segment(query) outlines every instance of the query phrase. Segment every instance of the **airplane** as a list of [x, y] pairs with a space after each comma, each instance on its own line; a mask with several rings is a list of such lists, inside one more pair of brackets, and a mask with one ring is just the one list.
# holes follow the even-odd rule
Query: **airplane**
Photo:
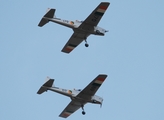
[[61, 51], [65, 53], [69, 53], [75, 48], [84, 40], [85, 42], [85, 46], [87, 47], [90, 45], [87, 42], [87, 37], [91, 34], [102, 36], [104, 36], [107, 31], [108, 33], [108, 30], [106, 30], [103, 28], [97, 26], [100, 20], [110, 4], [109, 2], [101, 2], [89, 16], [83, 21], [75, 20], [76, 21], [65, 20], [55, 17], [54, 12], [55, 14], [56, 9], [50, 9], [49, 7], [46, 13], [42, 18], [38, 25], [40, 27], [44, 26], [44, 25], [50, 21], [70, 28], [73, 29], [74, 32], [70, 38]]
[[59, 116], [59, 117], [66, 118], [76, 111], [80, 108], [82, 108], [82, 114], [85, 115], [84, 106], [87, 103], [100, 104], [101, 107], [103, 100], [104, 99], [94, 94], [96, 93], [96, 92], [104, 81], [106, 79], [107, 75], [103, 74], [100, 74], [82, 90], [80, 89], [74, 89], [72, 90], [60, 88], [53, 85], [54, 79], [47, 77], [47, 81], [41, 86], [37, 93], [37, 94], [41, 94], [46, 91], [48, 90], [59, 93], [60, 94], [64, 95], [71, 98], [71, 101], [67, 106], [61, 113]]

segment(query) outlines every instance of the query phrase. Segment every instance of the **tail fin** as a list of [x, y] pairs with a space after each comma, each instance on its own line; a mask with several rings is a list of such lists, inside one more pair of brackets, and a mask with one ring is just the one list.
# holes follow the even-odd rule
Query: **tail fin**
[[38, 26], [42, 27], [43, 26], [47, 23], [49, 22], [49, 20], [45, 18], [51, 18], [55, 17], [54, 14], [56, 10], [57, 9], [52, 9], [48, 8], [47, 11], [47, 12], [43, 17], [39, 23]]
[[37, 94], [41, 94], [46, 91], [47, 91], [47, 87], [52, 87], [54, 80], [55, 79], [52, 79], [48, 78], [48, 79], [40, 88], [37, 93]]

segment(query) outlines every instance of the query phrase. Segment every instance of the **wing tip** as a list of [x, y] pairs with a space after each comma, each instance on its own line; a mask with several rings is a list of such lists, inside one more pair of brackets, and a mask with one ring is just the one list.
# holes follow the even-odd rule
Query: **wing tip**
[[103, 4], [110, 5], [110, 2], [102, 2], [99, 4]]
[[59, 117], [65, 118], [69, 117], [67, 115], [67, 117], [62, 115], [59, 115]]
[[65, 50], [61, 50], [61, 52], [68, 54], [71, 52]]
[[100, 3], [106, 4], [110, 4], [110, 2], [102, 2]]
[[106, 77], [109, 75], [105, 74], [100, 74], [97, 76], [101, 76]]

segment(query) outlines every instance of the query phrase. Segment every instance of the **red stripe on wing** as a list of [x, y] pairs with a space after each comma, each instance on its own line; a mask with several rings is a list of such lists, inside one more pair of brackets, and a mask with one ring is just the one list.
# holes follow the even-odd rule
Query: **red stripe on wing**
[[99, 78], [96, 80], [101, 81], [102, 81], [102, 82], [106, 79], [104, 78]]
[[64, 113], [63, 116], [68, 117], [69, 115], [70, 114]]
[[99, 9], [101, 9], [105, 10], [109, 7], [107, 6], [100, 6]]
[[64, 49], [67, 49], [65, 50], [70, 52], [74, 49], [72, 49], [68, 47]]

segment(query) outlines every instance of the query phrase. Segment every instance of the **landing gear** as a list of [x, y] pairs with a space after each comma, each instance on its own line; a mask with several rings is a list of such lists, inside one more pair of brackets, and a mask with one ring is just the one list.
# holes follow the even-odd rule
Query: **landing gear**
[[100, 34], [100, 31], [98, 30], [95, 31], [97, 32], [95, 33]]
[[85, 47], [88, 47], [89, 45], [87, 42], [86, 38], [85, 40]]
[[85, 111], [82, 111], [82, 114], [85, 115]]
[[81, 106], [83, 111], [82, 112], [83, 116], [84, 115], [86, 114], [84, 110], [84, 105]]
[[88, 47], [90, 45], [86, 43], [85, 42], [85, 47]]

